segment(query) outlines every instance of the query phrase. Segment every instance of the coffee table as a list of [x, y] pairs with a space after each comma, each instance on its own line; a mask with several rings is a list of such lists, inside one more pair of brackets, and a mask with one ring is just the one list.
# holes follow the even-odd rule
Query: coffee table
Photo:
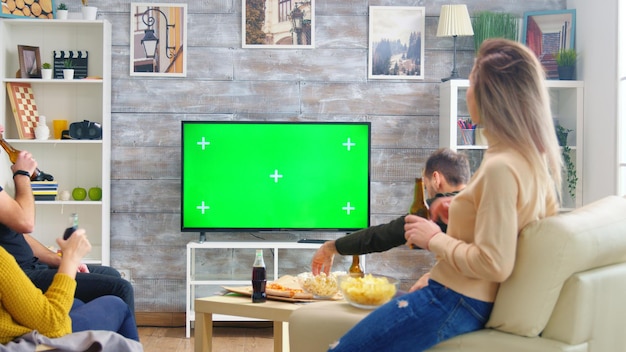
[[228, 295], [224, 296], [213, 296], [201, 298], [195, 300], [195, 327], [194, 331], [195, 347], [195, 352], [212, 352], [212, 346], [213, 324], [212, 314], [220, 314], [261, 319], [273, 321], [274, 345], [274, 352], [289, 352], [288, 320], [292, 312], [302, 307], [302, 304], [289, 302], [273, 301], [269, 300], [264, 303], [252, 303], [250, 297], [244, 296], [235, 296]]

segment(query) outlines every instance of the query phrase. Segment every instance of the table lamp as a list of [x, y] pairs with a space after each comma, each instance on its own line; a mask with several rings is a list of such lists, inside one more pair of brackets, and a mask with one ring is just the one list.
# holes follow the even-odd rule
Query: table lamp
[[466, 5], [463, 4], [459, 5], [442, 5], [436, 37], [453, 37], [454, 43], [454, 57], [452, 73], [450, 77], [442, 78], [442, 83], [451, 79], [460, 79], [456, 65], [456, 44], [457, 36], [471, 36], [474, 34], [471, 23], [470, 17]]

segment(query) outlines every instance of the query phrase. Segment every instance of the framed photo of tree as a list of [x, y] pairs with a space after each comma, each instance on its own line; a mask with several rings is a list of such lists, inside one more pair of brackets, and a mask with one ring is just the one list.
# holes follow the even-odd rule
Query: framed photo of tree
[[315, 29], [314, 0], [242, 0], [242, 48], [293, 48], [297, 49], [314, 48], [315, 44]]
[[425, 7], [387, 6], [369, 6], [369, 40], [368, 79], [424, 79], [424, 48], [425, 26]]

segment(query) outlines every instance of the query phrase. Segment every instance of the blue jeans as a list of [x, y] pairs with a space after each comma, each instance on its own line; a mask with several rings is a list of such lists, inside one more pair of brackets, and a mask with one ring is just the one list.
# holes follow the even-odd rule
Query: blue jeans
[[[134, 291], [131, 283], [121, 278], [119, 272], [111, 267], [96, 265], [88, 265], [90, 273], [76, 273], [76, 279], [77, 285], [75, 295], [76, 298], [84, 302], [88, 302], [96, 298], [106, 295], [113, 295], [121, 298], [128, 306], [134, 316]], [[23, 270], [35, 285], [44, 292], [46, 291], [51, 284], [54, 276], [57, 272], [57, 268], [49, 268], [44, 265], [39, 265], [35, 268], [27, 268]]]
[[127, 338], [139, 341], [138, 333], [134, 317], [126, 303], [118, 297], [114, 296], [103, 296], [84, 303], [76, 298], [69, 314], [72, 321], [72, 332], [91, 330], [99, 330], [114, 331]]
[[455, 336], [483, 328], [492, 310], [493, 303], [476, 300], [457, 293], [430, 279], [428, 286], [416, 291], [396, 298], [384, 305], [373, 311], [330, 347], [328, 351], [334, 352], [375, 351], [423, 351], [445, 340]]

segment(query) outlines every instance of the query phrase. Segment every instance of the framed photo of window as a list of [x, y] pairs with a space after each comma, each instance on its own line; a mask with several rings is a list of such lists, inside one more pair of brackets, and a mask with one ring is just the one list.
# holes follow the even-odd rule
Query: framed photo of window
[[424, 49], [425, 27], [425, 7], [387, 6], [369, 6], [369, 40], [368, 79], [424, 79]]
[[283, 48], [303, 49], [315, 47], [315, 11], [314, 0], [242, 0], [242, 48]]
[[22, 45], [18, 45], [18, 53], [20, 72], [20, 78], [41, 78], [41, 61], [39, 47], [30, 46]]
[[568, 10], [542, 11], [536, 12], [525, 12], [524, 17], [522, 36], [522, 42], [527, 46], [535, 53], [546, 70], [547, 79], [554, 79], [558, 78], [557, 66], [555, 61], [554, 54], [563, 49], [575, 49], [576, 9], [570, 9]]

